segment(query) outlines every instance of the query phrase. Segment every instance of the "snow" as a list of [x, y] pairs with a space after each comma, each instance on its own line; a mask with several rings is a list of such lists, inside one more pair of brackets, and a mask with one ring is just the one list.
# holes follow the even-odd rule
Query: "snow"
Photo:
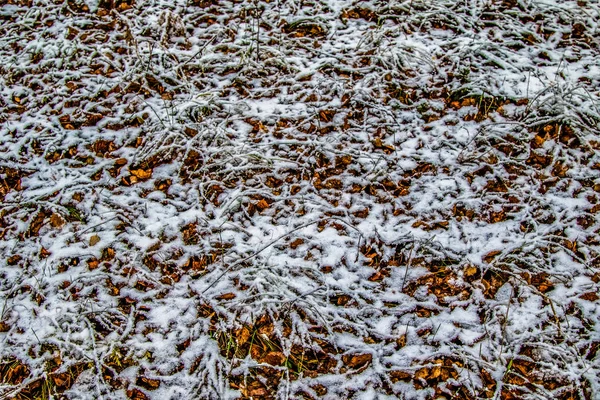
[[[531, 0], [502, 11], [507, 2], [401, 1], [256, 2], [263, 8], [259, 33], [254, 2], [142, 1], [102, 14], [102, 1], [76, 0], [61, 4], [39, 0], [28, 6], [2, 5], [0, 13], [5, 32], [0, 39], [0, 248], [0, 361], [17, 359], [29, 367], [30, 378], [53, 376], [47, 361], [60, 356], [62, 372], [83, 361], [88, 366], [64, 393], [67, 398], [128, 398], [136, 388], [152, 399], [251, 397], [258, 386], [277, 398], [291, 398], [422, 399], [439, 398], [462, 389], [475, 399], [488, 394], [538, 400], [570, 392], [581, 398], [599, 396], [598, 329], [598, 176], [600, 132], [598, 6], [592, 2]], [[526, 378], [535, 382], [522, 389], [508, 363], [527, 359], [536, 365]], [[277, 380], [266, 371], [268, 352], [282, 352], [288, 365], [275, 365]], [[1, 379], [0, 398], [27, 386]], [[348, 367], [346, 355], [373, 355], [369, 363]], [[332, 357], [331, 366], [319, 371], [311, 354]], [[376, 13], [378, 18], [348, 16], [355, 6]], [[440, 361], [451, 374], [444, 379], [431, 375]], [[151, 170], [151, 177], [130, 180], [135, 170]], [[244, 326], [252, 332], [252, 344], [240, 343]], [[140, 383], [140, 376], [160, 381], [158, 389]], [[404, 371], [411, 379], [394, 381], [392, 371]], [[287, 27], [301, 19], [308, 33]], [[111, 141], [116, 149], [103, 151], [101, 141]], [[584, 24], [584, 36], [578, 38], [575, 23]], [[561, 383], [556, 389], [541, 378]]]

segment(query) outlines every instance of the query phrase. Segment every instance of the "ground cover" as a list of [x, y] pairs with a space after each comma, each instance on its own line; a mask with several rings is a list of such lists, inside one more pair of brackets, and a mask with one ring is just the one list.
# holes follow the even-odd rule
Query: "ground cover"
[[0, 398], [215, 399], [225, 398], [592, 399], [600, 397], [599, 331], [600, 62], [598, 26], [600, 9], [593, 1], [416, 1], [268, 1], [0, 0]]

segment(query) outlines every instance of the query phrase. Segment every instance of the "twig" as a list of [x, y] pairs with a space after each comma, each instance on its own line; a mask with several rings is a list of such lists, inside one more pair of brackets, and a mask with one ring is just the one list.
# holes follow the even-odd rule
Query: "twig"
[[204, 51], [206, 47], [210, 45], [216, 37], [218, 35], [216, 34], [207, 42], [194, 54], [187, 60], [185, 62], [181, 63], [177, 66], [177, 68], [185, 66], [188, 63], [193, 59], [199, 55]]

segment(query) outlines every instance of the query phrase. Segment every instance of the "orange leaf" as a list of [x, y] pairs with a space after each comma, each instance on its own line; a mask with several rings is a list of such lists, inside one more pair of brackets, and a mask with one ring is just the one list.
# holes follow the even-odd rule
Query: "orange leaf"
[[137, 178], [143, 180], [150, 178], [152, 175], [152, 169], [140, 169], [142, 168], [138, 169], [130, 170], [130, 173]]
[[217, 296], [216, 299], [219, 300], [230, 300], [236, 297], [236, 295], [237, 294], [229, 292], [231, 293], [227, 293]]
[[268, 202], [266, 200], [262, 199], [256, 203], [256, 208], [262, 211], [268, 208], [269, 206]]

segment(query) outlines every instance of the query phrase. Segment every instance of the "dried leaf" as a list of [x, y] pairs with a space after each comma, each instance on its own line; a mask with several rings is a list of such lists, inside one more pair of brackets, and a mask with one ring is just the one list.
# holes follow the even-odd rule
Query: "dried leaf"
[[399, 348], [401, 348], [405, 346], [407, 342], [407, 338], [406, 334], [402, 334], [396, 341], [396, 343]]
[[276, 351], [272, 351], [268, 353], [262, 358], [261, 362], [276, 366], [284, 365], [283, 364], [287, 358], [283, 353]]
[[94, 270], [94, 269], [98, 268], [99, 264], [100, 261], [98, 259], [94, 258], [90, 260], [89, 259], [87, 263], [90, 270]]
[[364, 366], [372, 361], [372, 354], [367, 353], [363, 354], [355, 354], [343, 355], [342, 360], [347, 367], [354, 368], [359, 368]]
[[296, 239], [290, 243], [290, 247], [291, 249], [295, 249], [297, 248], [304, 243], [304, 240], [302, 238], [298, 238]]
[[50, 217], [50, 223], [52, 227], [57, 228], [61, 228], [65, 223], [65, 221], [60, 214], [56, 213], [53, 213]]
[[251, 335], [251, 333], [248, 327], [244, 326], [236, 332], [236, 337], [238, 346], [243, 346], [249, 339]]
[[149, 179], [152, 175], [152, 169], [143, 169], [139, 168], [141, 169], [136, 169], [130, 170], [131, 175], [132, 175], [141, 180]]
[[42, 247], [40, 250], [40, 255], [39, 253], [40, 258], [44, 259], [51, 255], [51, 252], [46, 249], [47, 248]]
[[478, 268], [472, 265], [467, 265], [464, 270], [464, 277], [469, 278], [475, 276], [478, 272]]
[[579, 298], [584, 300], [592, 302], [596, 301], [600, 298], [597, 292], [588, 292], [579, 296]]
[[128, 389], [126, 393], [128, 398], [132, 400], [149, 400], [148, 396], [140, 390], [135, 388], [130, 390], [129, 391]]
[[17, 254], [9, 257], [8, 256], [7, 263], [7, 264], [12, 266], [17, 264], [22, 260], [22, 256]]
[[502, 253], [503, 252], [499, 250], [495, 250], [488, 253], [483, 257], [483, 261], [488, 264], [492, 262], [496, 256]]
[[413, 376], [409, 373], [404, 371], [396, 370], [398, 371], [392, 371], [389, 373], [390, 379], [393, 383], [395, 383], [399, 381], [403, 381], [407, 382], [411, 380]]
[[95, 234], [91, 236], [89, 240], [89, 244], [90, 246], [94, 246], [98, 243], [100, 242], [101, 238], [96, 234]]
[[161, 382], [160, 381], [156, 379], [152, 379], [144, 376], [141, 376], [137, 378], [136, 384], [148, 390], [155, 390], [159, 387]]
[[264, 199], [262, 199], [256, 203], [256, 208], [260, 211], [262, 211], [268, 208], [269, 208], [269, 203]]
[[235, 298], [236, 296], [236, 294], [231, 292], [230, 293], [226, 293], [218, 296], [215, 298], [218, 300], [230, 300]]
[[321, 121], [326, 122], [331, 122], [336, 113], [336, 111], [331, 109], [329, 110], [321, 110], [319, 113], [319, 114]]

